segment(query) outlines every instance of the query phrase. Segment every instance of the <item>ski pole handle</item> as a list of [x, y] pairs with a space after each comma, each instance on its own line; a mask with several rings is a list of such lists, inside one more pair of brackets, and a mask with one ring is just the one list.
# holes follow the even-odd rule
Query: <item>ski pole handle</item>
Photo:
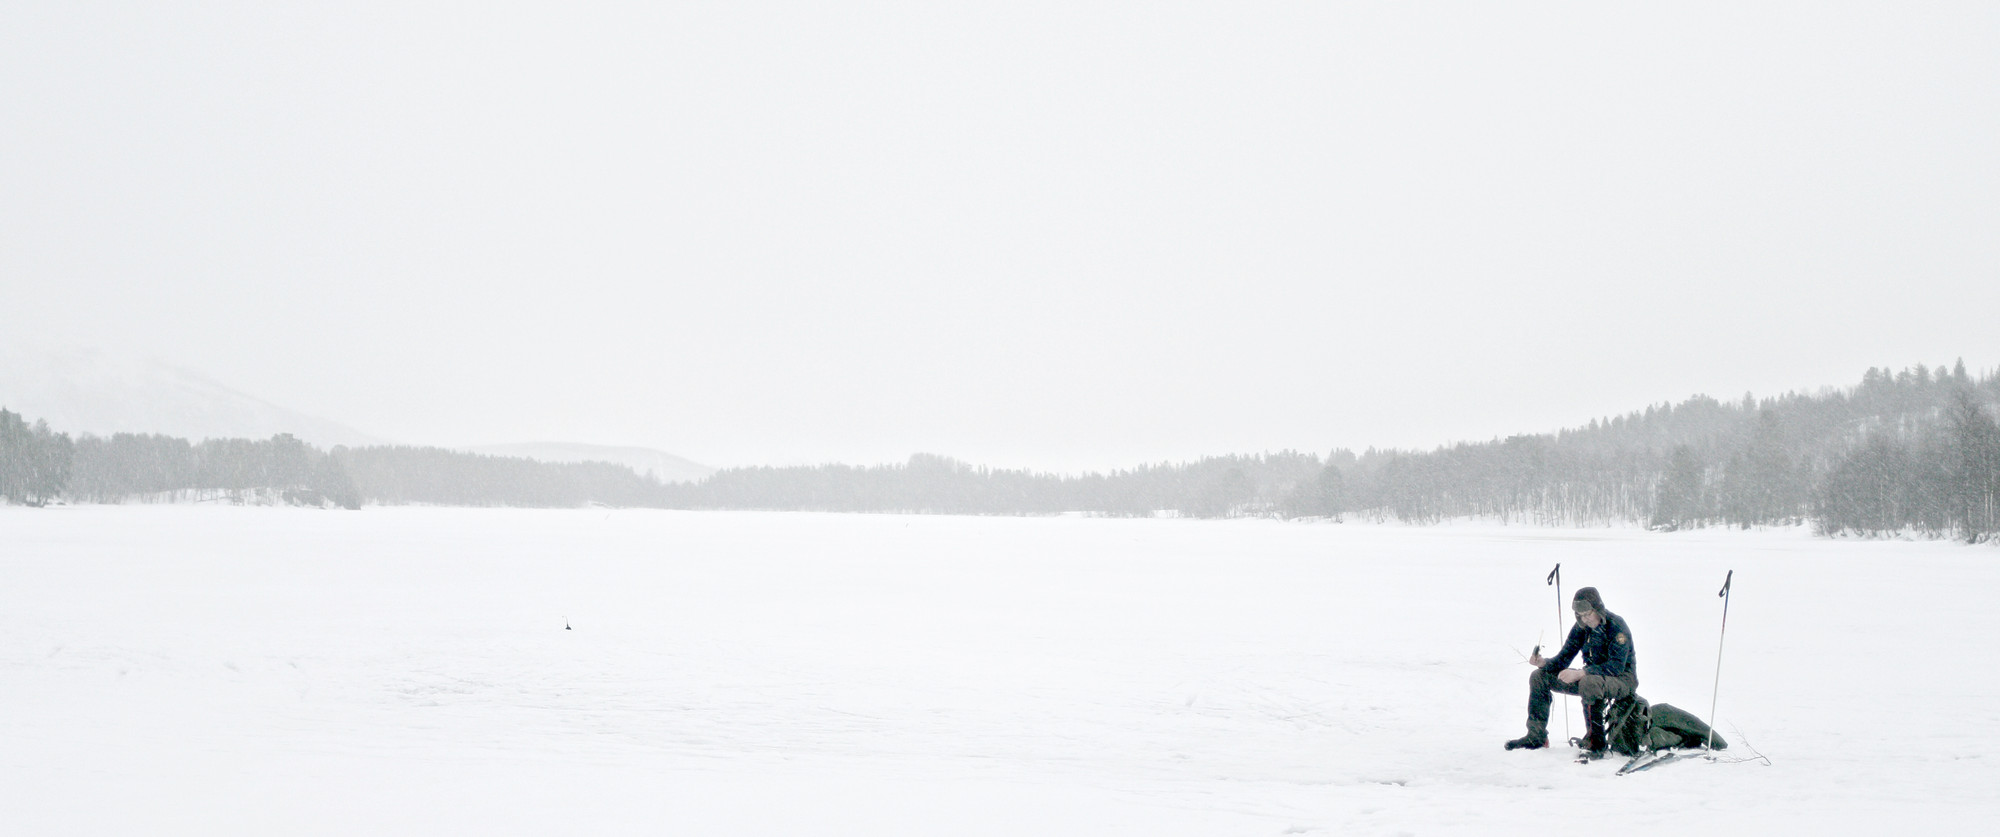
[[1559, 584], [1560, 580], [1560, 563], [1557, 563], [1546, 579], [1546, 584], [1551, 585]]
[[1730, 590], [1731, 584], [1733, 580], [1733, 569], [1726, 574], [1725, 583], [1718, 593], [1718, 597], [1726, 597]]

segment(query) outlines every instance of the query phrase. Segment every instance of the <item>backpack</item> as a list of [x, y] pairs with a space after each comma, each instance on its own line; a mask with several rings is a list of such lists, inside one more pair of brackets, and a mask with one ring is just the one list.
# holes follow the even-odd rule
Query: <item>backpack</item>
[[1650, 729], [1646, 736], [1648, 749], [1688, 748], [1710, 746], [1717, 750], [1726, 749], [1728, 743], [1718, 734], [1714, 734], [1711, 741], [1711, 728], [1694, 715], [1669, 704], [1657, 704], [1650, 707]]
[[1635, 756], [1648, 749], [1652, 722], [1652, 709], [1647, 700], [1636, 693], [1613, 701], [1606, 711], [1604, 720], [1607, 744], [1612, 751], [1624, 756]]

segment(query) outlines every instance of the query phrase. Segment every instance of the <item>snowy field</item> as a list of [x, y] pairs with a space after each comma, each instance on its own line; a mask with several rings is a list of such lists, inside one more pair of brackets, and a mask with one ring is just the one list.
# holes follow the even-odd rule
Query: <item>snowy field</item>
[[[8, 834], [1034, 835], [1539, 834], [1583, 828], [1621, 834], [1976, 833], [2000, 816], [2000, 550], [1943, 543], [1824, 541], [1799, 530], [1659, 533], [1456, 524], [1430, 528], [1234, 521], [374, 508], [358, 512], [181, 506], [0, 509], [0, 830]], [[1577, 766], [1567, 750], [1503, 752], [1522, 727], [1530, 647], [1559, 644], [1555, 595], [1542, 579], [1559, 560], [1567, 591], [1593, 584], [1633, 628], [1644, 696], [1708, 714], [1725, 572], [1736, 571], [1720, 693], [1720, 731], [1769, 755], [1772, 765], [1691, 763], [1615, 778], [1613, 761]]]

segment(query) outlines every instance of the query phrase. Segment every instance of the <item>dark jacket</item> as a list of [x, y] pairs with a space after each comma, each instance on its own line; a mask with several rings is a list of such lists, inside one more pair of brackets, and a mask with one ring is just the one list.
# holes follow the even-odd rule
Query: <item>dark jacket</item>
[[1587, 628], [1581, 620], [1575, 622], [1560, 652], [1545, 661], [1542, 670], [1554, 673], [1568, 667], [1580, 650], [1583, 654], [1586, 674], [1620, 678], [1627, 677], [1636, 679], [1636, 660], [1631, 633], [1623, 618], [1613, 613], [1605, 612], [1598, 628]]

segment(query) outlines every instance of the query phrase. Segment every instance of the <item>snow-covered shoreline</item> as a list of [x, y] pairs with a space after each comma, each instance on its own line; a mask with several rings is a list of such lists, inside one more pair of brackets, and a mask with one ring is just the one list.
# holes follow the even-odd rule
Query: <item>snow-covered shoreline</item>
[[[1607, 805], [1635, 833], [1868, 830], [1929, 825], [1960, 833], [2000, 813], [1994, 759], [2000, 625], [1987, 603], [2000, 578], [1991, 549], [1938, 542], [1829, 540], [1794, 531], [1551, 529], [1469, 522], [1430, 528], [1225, 521], [374, 507], [361, 515], [224, 505], [0, 509], [0, 807], [20, 833], [1279, 834], [1547, 832], [1558, 814]], [[1567, 589], [1593, 584], [1634, 627], [1644, 696], [1706, 713], [1714, 670], [1722, 575], [1737, 571], [1720, 698], [1721, 729], [1771, 755], [1774, 766], [1692, 764], [1621, 779], [1553, 752], [1503, 753], [1498, 744], [1519, 732], [1530, 645], [1557, 640], [1555, 593], [1541, 579], [1560, 560]]]

